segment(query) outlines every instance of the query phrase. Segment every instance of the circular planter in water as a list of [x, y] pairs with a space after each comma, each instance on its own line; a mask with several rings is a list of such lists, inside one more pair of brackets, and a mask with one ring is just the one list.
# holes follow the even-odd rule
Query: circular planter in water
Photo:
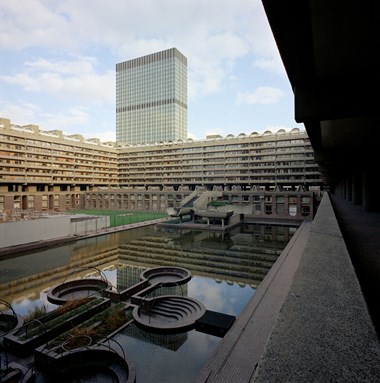
[[0, 312], [0, 343], [1, 345], [4, 336], [10, 332], [15, 330], [19, 328], [23, 325], [24, 321], [24, 318], [18, 314]]
[[0, 306], [4, 306], [7, 310], [3, 311], [0, 311], [0, 346], [3, 346], [4, 336], [13, 331], [21, 327], [24, 322], [24, 318], [20, 315], [15, 312], [10, 304], [6, 301], [0, 300]]
[[140, 274], [140, 280], [149, 280], [150, 285], [156, 284], [160, 284], [163, 286], [171, 286], [180, 285], [188, 282], [192, 277], [190, 272], [186, 269], [178, 267], [172, 266], [165, 266], [161, 267], [152, 268], [144, 271]]
[[84, 278], [86, 279], [81, 279], [65, 282], [54, 287], [47, 293], [47, 298], [49, 302], [55, 304], [60, 305], [65, 303], [70, 300], [74, 300], [92, 296], [101, 295], [99, 294], [111, 285], [106, 281], [100, 279], [90, 278]]
[[82, 339], [76, 339], [74, 343], [66, 343], [68, 350], [58, 355], [41, 354], [37, 351], [35, 359], [35, 365], [38, 371], [37, 378], [34, 382], [44, 382], [56, 379], [59, 375], [59, 382], [66, 383], [77, 381], [78, 382], [97, 382], [130, 383], [134, 383], [136, 379], [135, 367], [132, 363], [128, 361], [125, 355], [118, 352], [109, 345], [102, 344], [90, 345], [91, 340], [84, 339], [88, 337], [79, 337]]

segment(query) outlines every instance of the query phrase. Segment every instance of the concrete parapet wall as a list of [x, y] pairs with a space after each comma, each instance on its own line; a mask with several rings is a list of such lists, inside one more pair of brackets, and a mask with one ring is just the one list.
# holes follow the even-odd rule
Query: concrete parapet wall
[[32, 220], [26, 221], [22, 221], [8, 222], [0, 224], [0, 247], [6, 247], [20, 245], [40, 241], [44, 241], [71, 236], [72, 232], [70, 221], [70, 217], [62, 215], [63, 216], [54, 216]]
[[0, 224], [0, 248], [22, 245], [29, 243], [33, 243], [41, 241], [46, 241], [75, 236], [80, 236], [99, 233], [110, 227], [110, 216], [105, 216], [52, 215], [37, 219], [29, 220], [21, 220], [13, 222], [7, 222]]
[[328, 193], [323, 198], [311, 228], [310, 234], [288, 294], [277, 318], [263, 356], [256, 371], [254, 382], [290, 381], [295, 382], [371, 382], [380, 381], [380, 345], [372, 322], [353, 266], [332, 207]]

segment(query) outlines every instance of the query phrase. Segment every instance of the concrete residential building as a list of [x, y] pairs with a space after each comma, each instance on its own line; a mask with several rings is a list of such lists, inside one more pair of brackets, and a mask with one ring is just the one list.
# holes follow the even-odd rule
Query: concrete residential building
[[187, 136], [187, 58], [175, 48], [159, 52], [116, 64], [116, 138], [119, 143], [128, 144], [137, 144], [173, 141], [180, 139], [185, 140]]
[[0, 211], [23, 210], [29, 209], [38, 211], [47, 210], [53, 210], [62, 211], [74, 208], [81, 208], [83, 192], [93, 187], [103, 187], [118, 186], [117, 152], [114, 143], [102, 143], [97, 139], [85, 139], [80, 135], [63, 135], [61, 130], [41, 131], [37, 125], [30, 125], [22, 126], [11, 124], [10, 120], [0, 118]]
[[[314, 161], [314, 155], [307, 133], [296, 128], [287, 133], [284, 129], [274, 133], [269, 131], [259, 134], [255, 132], [249, 135], [241, 134], [236, 137], [209, 136], [204, 140], [195, 141], [191, 139], [144, 145], [119, 145], [115, 143], [102, 143], [97, 139], [85, 139], [80, 135], [66, 136], [59, 130], [43, 131], [36, 125], [19, 126], [12, 124], [9, 119], [0, 119], [0, 213], [27, 210], [48, 210], [63, 211], [78, 208], [103, 208], [154, 211], [165, 211], [170, 207], [178, 207], [183, 199], [195, 191], [218, 191], [223, 199], [232, 202], [255, 206], [255, 214], [276, 214], [285, 218], [289, 212], [289, 207], [299, 202], [298, 214], [313, 216], [312, 199], [313, 191], [318, 190], [322, 184], [318, 168]], [[302, 200], [300, 191], [307, 193]], [[278, 193], [282, 198], [274, 198]]]
[[255, 132], [249, 135], [241, 134], [236, 137], [230, 135], [225, 138], [218, 135], [207, 136], [206, 140], [196, 141], [189, 139], [185, 142], [171, 142], [142, 146], [132, 146], [120, 149], [119, 156], [119, 185], [137, 187], [172, 187], [176, 190], [185, 187], [193, 191], [197, 186], [203, 186], [210, 190], [217, 188], [221, 190], [227, 190], [236, 189], [248, 191], [258, 187], [268, 191], [277, 187], [284, 189], [294, 189], [303, 184], [307, 190], [311, 186], [320, 185], [320, 179], [318, 169], [313, 158], [313, 151], [308, 138], [305, 133], [296, 128], [289, 132], [282, 129], [275, 133], [269, 131], [259, 134]]

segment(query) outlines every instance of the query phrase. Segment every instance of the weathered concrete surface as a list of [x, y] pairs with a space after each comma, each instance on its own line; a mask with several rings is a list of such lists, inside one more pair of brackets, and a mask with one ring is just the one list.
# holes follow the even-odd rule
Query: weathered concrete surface
[[12, 222], [5, 222], [0, 224], [0, 248], [4, 248], [14, 246], [20, 246], [39, 241], [48, 241], [72, 236], [72, 229], [69, 216], [63, 215], [53, 215], [33, 220], [23, 220]]
[[380, 382], [380, 345], [353, 267], [331, 205], [329, 197], [325, 194], [312, 226], [309, 238], [302, 255], [299, 266], [287, 296], [275, 323], [264, 353], [253, 378], [253, 382]]

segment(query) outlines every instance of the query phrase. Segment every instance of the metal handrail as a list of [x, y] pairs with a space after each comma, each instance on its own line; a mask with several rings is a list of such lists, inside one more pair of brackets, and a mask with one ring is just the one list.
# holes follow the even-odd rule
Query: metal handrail
[[108, 283], [108, 279], [107, 279], [102, 271], [96, 267], [92, 266], [88, 267], [78, 267], [72, 270], [65, 278], [63, 282], [64, 283], [66, 282], [69, 276], [73, 274], [78, 272], [80, 270], [89, 270], [93, 269], [98, 272], [99, 275], [101, 280]]
[[[14, 310], [12, 306], [9, 302], [2, 300], [0, 300], [0, 304], [2, 304], [7, 307], [12, 311], [14, 317], [17, 317], [17, 315]], [[3, 311], [0, 311], [0, 313], [3, 313]]]
[[[118, 355], [120, 355], [115, 351], [117, 350], [113, 349], [109, 343], [111, 341], [112, 341], [118, 345], [122, 353], [124, 361], [125, 359], [126, 361], [126, 357], [125, 352], [123, 348], [119, 342], [112, 338], [107, 338], [108, 348], [110, 350]], [[104, 341], [103, 343], [98, 343], [96, 344], [103, 345], [104, 345]]]

